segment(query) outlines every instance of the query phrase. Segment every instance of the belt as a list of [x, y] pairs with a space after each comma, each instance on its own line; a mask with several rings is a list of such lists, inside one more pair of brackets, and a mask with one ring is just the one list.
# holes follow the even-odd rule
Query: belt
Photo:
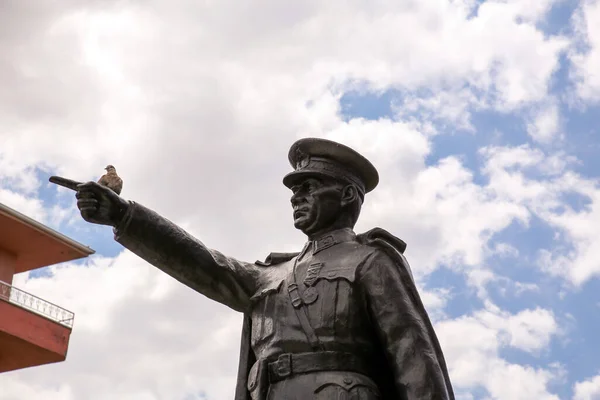
[[285, 379], [293, 375], [321, 371], [337, 371], [354, 372], [370, 376], [370, 370], [369, 365], [361, 358], [349, 353], [328, 351], [323, 352], [303, 353], [292, 354], [288, 353], [280, 355], [277, 360], [268, 364], [269, 380], [271, 384]]

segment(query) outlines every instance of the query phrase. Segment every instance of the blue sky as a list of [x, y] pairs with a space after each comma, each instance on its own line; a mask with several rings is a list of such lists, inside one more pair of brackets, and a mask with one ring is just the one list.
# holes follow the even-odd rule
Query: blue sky
[[[567, 372], [565, 380], [552, 384], [552, 391], [562, 399], [572, 398], [574, 382], [586, 380], [600, 371], [600, 350], [597, 345], [600, 320], [596, 318], [600, 305], [598, 298], [600, 283], [597, 279], [591, 279], [576, 290], [566, 290], [563, 298], [557, 295], [563, 290], [564, 280], [546, 275], [535, 266], [539, 249], [559, 247], [568, 252], [573, 250], [569, 244], [555, 238], [556, 228], [533, 216], [528, 226], [514, 222], [505, 229], [495, 234], [488, 244], [493, 247], [496, 243], [509, 243], [518, 250], [518, 257], [489, 256], [485, 261], [496, 272], [512, 281], [539, 285], [540, 291], [519, 293], [503, 292], [493, 285], [489, 286], [489, 298], [502, 309], [517, 312], [525, 307], [540, 307], [553, 310], [566, 336], [552, 339], [547, 348], [535, 355], [522, 351], [508, 348], [501, 351], [501, 356], [509, 362], [540, 367], [559, 362]], [[476, 133], [444, 124], [438, 124], [438, 130], [449, 132], [432, 138], [432, 151], [427, 158], [427, 165], [435, 165], [440, 159], [456, 155], [474, 175], [474, 182], [485, 186], [486, 178], [479, 173], [483, 165], [478, 149], [487, 146], [514, 146], [527, 145], [549, 153], [562, 149], [568, 155], [576, 157], [579, 162], [573, 169], [584, 177], [594, 180], [600, 179], [600, 159], [597, 154], [600, 149], [600, 105], [570, 105], [565, 98], [573, 85], [569, 77], [570, 61], [562, 56], [558, 70], [552, 76], [549, 94], [559, 98], [562, 127], [568, 139], [540, 145], [528, 134], [522, 108], [511, 113], [489, 110], [472, 112], [471, 121]], [[344, 119], [362, 118], [372, 120], [397, 118], [393, 108], [395, 102], [402, 103], [403, 91], [370, 92], [362, 90], [345, 92], [339, 101]], [[475, 289], [465, 284], [464, 276], [442, 267], [428, 277], [428, 283], [437, 287], [451, 287], [457, 294], [448, 301], [446, 311], [449, 316], [457, 317], [472, 312], [483, 305]], [[572, 32], [571, 16], [579, 3], [575, 1], [565, 1], [554, 6], [539, 27], [547, 35]], [[573, 194], [565, 199], [565, 205], [579, 211], [590, 205], [590, 199], [584, 196]], [[480, 133], [497, 130], [501, 132], [500, 137]], [[417, 113], [411, 116], [419, 120], [421, 116]], [[484, 396], [484, 391], [474, 396]]]
[[[492, 285], [489, 295], [497, 305], [506, 310], [519, 311], [524, 306], [550, 308], [565, 321], [569, 342], [560, 339], [551, 341], [549, 347], [539, 355], [533, 356], [525, 352], [508, 349], [502, 352], [502, 357], [511, 362], [542, 366], [559, 361], [568, 372], [567, 382], [555, 384], [552, 391], [562, 398], [571, 398], [573, 394], [572, 384], [595, 374], [599, 368], [600, 351], [597, 347], [597, 334], [600, 330], [600, 320], [594, 317], [598, 310], [598, 292], [600, 285], [597, 279], [590, 281], [578, 292], [570, 292], [562, 299], [557, 296], [562, 284], [562, 280], [550, 278], [535, 267], [535, 259], [540, 248], [547, 248], [558, 245], [553, 238], [554, 229], [538, 219], [534, 219], [527, 228], [516, 222], [494, 236], [489, 245], [508, 242], [520, 252], [518, 257], [506, 258], [495, 256], [485, 260], [493, 269], [513, 281], [538, 284], [542, 289], [537, 293], [528, 292], [521, 294], [500, 294]], [[477, 151], [480, 147], [499, 143], [484, 135], [474, 135], [470, 132], [457, 132], [451, 136], [440, 136], [433, 139], [433, 149], [427, 164], [436, 164], [441, 158], [458, 155], [477, 177], [481, 166]], [[359, 118], [371, 119], [394, 118], [390, 105], [400, 94], [389, 92], [381, 94], [349, 92], [342, 97], [341, 104], [346, 119]], [[463, 276], [442, 268], [431, 275], [428, 280], [433, 286], [450, 287], [459, 294], [449, 300], [446, 311], [448, 315], [456, 317], [470, 313], [482, 305], [474, 289], [466, 286]], [[507, 136], [499, 144], [512, 146], [524, 144], [536, 145], [525, 132], [525, 122], [518, 115], [484, 112], [473, 115], [474, 129], [479, 132], [499, 129]], [[560, 108], [570, 137], [578, 136], [576, 132], [585, 137], [585, 132], [599, 129], [585, 120], [591, 115], [599, 115], [600, 107], [592, 107], [584, 112], [574, 111], [565, 106]], [[593, 166], [597, 161], [596, 153], [591, 155], [583, 138], [578, 146], [574, 142], [569, 152], [583, 162], [578, 172], [590, 178], [599, 178], [600, 169]], [[575, 198], [567, 203], [574, 208], [581, 207], [581, 199]], [[476, 182], [483, 184], [486, 180], [480, 177]], [[567, 319], [567, 314], [572, 315], [574, 322]], [[568, 68], [563, 61], [561, 68]], [[560, 83], [555, 90], [560, 91]]]
[[39, 398], [54, 400], [102, 399], [231, 399], [237, 368], [240, 316], [186, 288], [115, 243], [111, 228], [85, 224], [77, 213], [73, 196], [48, 184], [48, 176], [57, 174], [81, 180], [98, 178], [106, 164], [114, 164], [125, 182], [122, 197], [145, 204], [185, 228], [210, 247], [246, 261], [262, 260], [270, 251], [296, 251], [306, 239], [290, 225], [289, 194], [280, 181], [290, 168], [285, 158], [290, 144], [299, 137], [316, 136], [340, 141], [364, 153], [380, 170], [381, 186], [368, 196], [357, 230], [381, 226], [408, 242], [407, 255], [443, 346], [458, 400], [591, 400], [600, 398], [600, 351], [597, 347], [600, 259], [600, 138], [600, 0], [381, 1], [371, 4], [339, 2], [288, 5], [272, 0], [248, 7], [226, 0], [210, 5], [191, 2], [181, 9], [159, 0], [146, 5], [108, 3], [101, 7], [90, 3], [50, 5], [38, 10], [17, 2], [0, 20], [6, 34], [0, 34], [0, 66], [5, 94], [0, 94], [0, 201], [43, 222], [97, 251], [93, 257], [16, 276], [14, 285], [76, 312], [75, 327], [66, 363], [0, 375], [0, 400]]

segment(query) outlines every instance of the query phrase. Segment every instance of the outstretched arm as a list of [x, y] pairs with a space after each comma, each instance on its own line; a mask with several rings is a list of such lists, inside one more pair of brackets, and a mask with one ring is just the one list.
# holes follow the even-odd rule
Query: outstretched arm
[[151, 210], [137, 203], [131, 202], [122, 221], [114, 228], [115, 240], [145, 260], [196, 291], [237, 311], [244, 312], [247, 308], [258, 274], [257, 266], [228, 257], [217, 251], [209, 249], [201, 242], [170, 221]]
[[123, 199], [110, 189], [95, 182], [82, 183], [53, 175], [51, 182], [76, 191], [77, 205], [84, 220], [97, 224], [113, 226], [115, 234], [115, 240], [145, 260], [196, 291], [237, 311], [244, 312], [247, 308], [255, 287], [259, 271], [256, 265], [237, 260], [210, 249], [175, 224], [151, 210], [140, 205]]

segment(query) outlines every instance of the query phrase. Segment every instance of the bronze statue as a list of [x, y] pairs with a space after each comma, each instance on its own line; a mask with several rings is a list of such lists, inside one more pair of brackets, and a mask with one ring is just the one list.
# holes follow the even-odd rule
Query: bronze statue
[[405, 243], [379, 227], [358, 235], [353, 230], [366, 194], [375, 188], [379, 180], [377, 171], [369, 161], [349, 147], [324, 139], [306, 138], [293, 143], [288, 157], [295, 170], [283, 178], [283, 183], [293, 192], [291, 199], [295, 227], [307, 235], [308, 240], [299, 253], [271, 253], [264, 261], [242, 262], [211, 249], [168, 220], [138, 203], [127, 201], [109, 189], [94, 182], [80, 183], [53, 176], [52, 181], [76, 190], [77, 204], [83, 218], [88, 222], [114, 226], [115, 240], [142, 258], [186, 285], [210, 298], [245, 314], [235, 400], [381, 399], [430, 400], [453, 400], [454, 396], [443, 354], [404, 257]]

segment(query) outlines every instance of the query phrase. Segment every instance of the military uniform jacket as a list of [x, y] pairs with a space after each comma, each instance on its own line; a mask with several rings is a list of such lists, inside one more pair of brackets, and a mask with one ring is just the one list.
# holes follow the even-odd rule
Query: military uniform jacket
[[[314, 398], [332, 398], [333, 392], [346, 391], [366, 399], [453, 400], [454, 396], [442, 351], [413, 281], [408, 264], [402, 254], [406, 244], [378, 227], [358, 236], [350, 230], [334, 231], [319, 240], [308, 243], [300, 253], [273, 253], [263, 262], [249, 263], [237, 260], [210, 249], [171, 222], [139, 204], [132, 202], [124, 218], [115, 229], [115, 239], [134, 253], [186, 285], [206, 296], [244, 314], [244, 320], [235, 400], [250, 400], [259, 379], [254, 368], [259, 360], [274, 360], [282, 353], [314, 352], [292, 306], [288, 291], [290, 284], [297, 284], [299, 294], [321, 350], [351, 353], [368, 360], [372, 373], [370, 378], [349, 380], [345, 375], [325, 374], [310, 387], [304, 381], [303, 389], [312, 391]], [[269, 397], [278, 400], [291, 398], [285, 391], [276, 392]], [[296, 392], [292, 383], [287, 386]]]

